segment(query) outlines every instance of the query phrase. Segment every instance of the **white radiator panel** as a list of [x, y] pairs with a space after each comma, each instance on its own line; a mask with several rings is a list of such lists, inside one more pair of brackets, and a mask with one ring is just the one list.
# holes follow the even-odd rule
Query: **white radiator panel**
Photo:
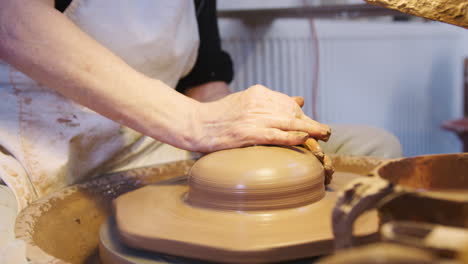
[[[443, 121], [462, 117], [462, 64], [463, 40], [468, 32], [449, 26], [437, 23], [417, 24], [401, 24], [374, 22], [316, 21], [320, 47], [319, 88], [317, 102], [318, 120], [327, 123], [342, 123], [365, 124], [384, 128], [394, 133], [401, 140], [406, 156], [435, 153], [459, 152], [461, 148], [460, 142], [453, 134], [441, 130], [440, 126]], [[221, 19], [220, 26], [224, 48], [230, 53], [234, 61], [236, 73], [232, 87], [238, 91], [254, 84], [259, 83], [290, 95], [300, 95], [306, 99], [305, 111], [308, 115], [312, 115], [312, 104], [313, 62], [314, 58], [313, 45], [308, 21], [299, 19], [287, 19], [276, 20], [271, 23], [248, 25], [236, 20]]]

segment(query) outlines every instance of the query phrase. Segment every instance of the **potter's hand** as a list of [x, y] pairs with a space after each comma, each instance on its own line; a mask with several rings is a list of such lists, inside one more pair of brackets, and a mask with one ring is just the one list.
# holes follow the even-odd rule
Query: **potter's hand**
[[306, 141], [303, 145], [304, 147], [312, 152], [322, 164], [324, 168], [325, 176], [325, 185], [326, 185], [330, 184], [334, 170], [333, 164], [331, 158], [327, 155], [324, 152], [318, 143], [316, 139], [312, 138], [310, 138], [306, 140]]
[[[308, 138], [302, 145], [302, 146], [311, 151], [314, 155], [322, 164], [324, 168], [325, 178], [325, 182], [324, 180], [325, 185], [327, 185], [331, 183], [333, 172], [334, 174], [334, 169], [332, 161], [330, 157], [324, 153], [324, 152], [315, 138]], [[301, 97], [293, 97], [297, 104], [301, 107], [303, 107], [304, 103], [304, 99]]]
[[217, 150], [259, 144], [284, 145], [299, 145], [303, 143], [310, 137], [327, 140], [330, 134], [330, 128], [307, 117], [294, 99], [284, 94], [270, 90], [260, 85], [255, 85], [244, 91], [232, 94], [214, 102], [200, 104], [198, 108], [197, 124], [193, 132], [194, 140], [192, 149], [204, 152], [209, 152]]
[[[334, 169], [333, 164], [331, 158], [327, 155], [325, 153], [315, 138], [309, 138], [302, 144], [305, 148], [310, 150], [314, 155], [322, 164], [324, 168], [325, 178], [325, 185], [327, 185], [331, 183], [333, 172], [334, 174]], [[304, 99], [301, 97], [294, 97], [294, 99], [301, 108], [304, 104]]]

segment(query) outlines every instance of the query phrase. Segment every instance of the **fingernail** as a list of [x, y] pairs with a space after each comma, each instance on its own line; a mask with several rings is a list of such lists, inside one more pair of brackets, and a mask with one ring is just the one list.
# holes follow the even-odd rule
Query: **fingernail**
[[322, 133], [322, 137], [321, 140], [326, 142], [327, 141], [328, 141], [331, 135], [331, 129], [329, 128], [328, 130]]

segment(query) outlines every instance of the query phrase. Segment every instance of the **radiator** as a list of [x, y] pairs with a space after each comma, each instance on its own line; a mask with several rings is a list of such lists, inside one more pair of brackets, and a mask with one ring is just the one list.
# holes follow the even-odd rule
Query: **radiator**
[[258, 83], [290, 95], [304, 96], [306, 103], [304, 108], [305, 114], [312, 115], [313, 106], [317, 109], [317, 120], [326, 123], [359, 124], [381, 127], [393, 133], [400, 139], [406, 156], [437, 153], [459, 152], [462, 146], [455, 135], [440, 129], [441, 122], [462, 117], [462, 66], [463, 40], [468, 33], [451, 26], [434, 23], [397, 24], [383, 21], [365, 22], [335, 21], [320, 20], [315, 22], [318, 37], [319, 57], [318, 92], [315, 106], [312, 105], [312, 89], [314, 77], [314, 42], [311, 37], [311, 30], [309, 21], [305, 19], [282, 19], [252, 23], [234, 19], [220, 19], [220, 28], [223, 46], [232, 56], [236, 72], [232, 87], [236, 92]]

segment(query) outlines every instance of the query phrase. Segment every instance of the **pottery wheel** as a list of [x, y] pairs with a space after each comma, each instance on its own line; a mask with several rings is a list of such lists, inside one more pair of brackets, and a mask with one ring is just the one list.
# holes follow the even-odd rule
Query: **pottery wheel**
[[[338, 175], [333, 182], [335, 188], [326, 190], [325, 184], [324, 169], [319, 160], [307, 149], [300, 147], [266, 146], [253, 146], [214, 152], [199, 159], [191, 169], [187, 180], [157, 183], [125, 194], [114, 200], [114, 212], [117, 232], [120, 242], [131, 248], [209, 261], [228, 263], [266, 263], [299, 259], [327, 254], [333, 252], [332, 211], [337, 200], [337, 192], [345, 187], [340, 180], [345, 175]], [[354, 232], [357, 237], [368, 237], [376, 233], [378, 221], [376, 214], [363, 216], [356, 225]], [[103, 259], [105, 263], [120, 263], [113, 260], [105, 260], [112, 254], [104, 254]]]
[[[106, 263], [144, 264], [182, 264], [203, 263], [207, 263], [209, 262], [170, 255], [145, 251], [137, 249], [133, 249], [125, 245], [119, 240], [114, 218], [110, 216], [105, 223], [101, 227], [99, 235], [100, 239], [99, 251], [101, 259]], [[330, 185], [327, 189], [327, 192], [336, 193], [336, 189], [340, 186], [345, 185], [349, 182], [357, 178], [363, 176], [358, 174], [339, 171], [335, 173], [337, 177]], [[356, 239], [356, 244], [366, 244], [375, 240], [375, 236], [366, 236]], [[312, 260], [320, 258], [318, 257], [309, 257], [305, 259], [286, 262], [289, 264], [300, 264], [311, 263]], [[377, 215], [375, 212], [371, 212], [366, 216], [372, 218], [376, 223]], [[163, 184], [179, 181], [183, 181], [184, 178], [177, 179], [166, 181]], [[377, 232], [377, 225], [370, 227], [370, 228]], [[361, 221], [366, 219], [359, 219], [356, 225], [359, 225]]]
[[[119, 241], [114, 219], [111, 217], [102, 224], [99, 235], [100, 237], [100, 241], [99, 250], [102, 258], [108, 258], [106, 262], [111, 263], [127, 263], [150, 264], [202, 264], [207, 262], [159, 253], [149, 252], [130, 248], [124, 245]], [[315, 258], [306, 259], [289, 262], [287, 264], [304, 264], [309, 263]]]
[[194, 264], [199, 263], [204, 263], [200, 261], [185, 259], [180, 257], [172, 256], [159, 253], [157, 254], [140, 250], [133, 249], [125, 246], [119, 240], [115, 224], [115, 221], [111, 216], [101, 227], [99, 235], [100, 237], [100, 242], [99, 249], [101, 258], [105, 260], [106, 263], [130, 263], [147, 264], [188, 263]]
[[[31, 205], [20, 212], [17, 218], [15, 231], [18, 238], [27, 242], [27, 256], [33, 263], [78, 264], [101, 264], [98, 254], [99, 236], [99, 228], [111, 214], [110, 206], [113, 199], [122, 194], [140, 187], [178, 177], [184, 176], [193, 164], [193, 160], [189, 160], [141, 168], [105, 175], [87, 182], [68, 187], [32, 203]], [[339, 177], [344, 184], [357, 177], [363, 177], [380, 164], [382, 160], [366, 157], [331, 156], [338, 175], [343, 173], [344, 177]], [[329, 188], [333, 190], [336, 179]], [[167, 258], [164, 263], [171, 263]]]

